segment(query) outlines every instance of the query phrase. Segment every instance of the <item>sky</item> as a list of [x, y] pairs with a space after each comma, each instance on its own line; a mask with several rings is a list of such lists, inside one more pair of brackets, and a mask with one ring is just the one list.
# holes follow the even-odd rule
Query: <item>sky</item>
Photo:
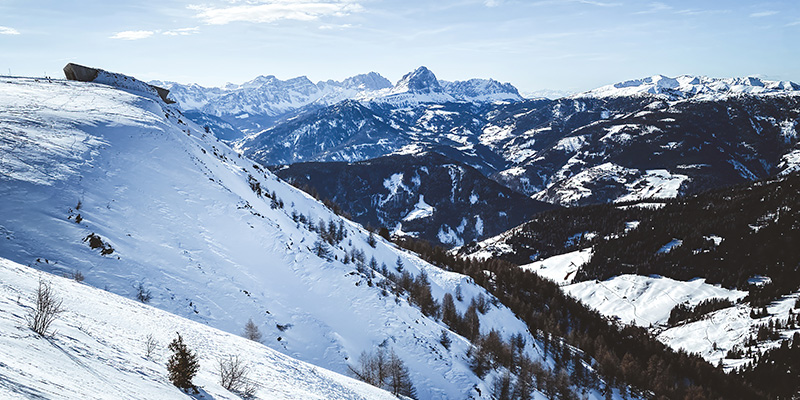
[[758, 2], [734, 0], [726, 1], [535, 0], [212, 0], [76, 0], [70, 1], [0, 0], [0, 75], [63, 77], [62, 68], [68, 61], [131, 75], [144, 80], [161, 80], [215, 86], [248, 81], [260, 75], [274, 75], [283, 80], [304, 75], [315, 81], [344, 78], [374, 70], [394, 82], [423, 64], [445, 81], [487, 77], [514, 84], [522, 93], [547, 89], [582, 91], [617, 82], [659, 74], [674, 76], [684, 74], [716, 77], [757, 76], [768, 79], [800, 81], [800, 1], [788, 0]]

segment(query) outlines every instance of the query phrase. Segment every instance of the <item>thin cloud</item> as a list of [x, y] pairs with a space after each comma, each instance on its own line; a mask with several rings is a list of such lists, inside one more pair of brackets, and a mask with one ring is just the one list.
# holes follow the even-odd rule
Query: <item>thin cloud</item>
[[0, 35], [20, 35], [20, 32], [13, 28], [4, 26], [0, 26]]
[[495, 7], [499, 6], [502, 2], [501, 0], [485, 0], [483, 4], [487, 7]]
[[576, 3], [589, 5], [603, 7], [617, 7], [622, 5], [622, 3], [614, 2], [607, 2], [591, 0], [543, 0], [529, 3], [526, 5], [535, 6], [543, 6], [560, 5], [572, 3]]
[[674, 8], [664, 3], [658, 2], [653, 2], [648, 5], [650, 9], [634, 13], [637, 14], [651, 14], [663, 12], [668, 12], [673, 10]]
[[199, 33], [199, 27], [193, 27], [189, 28], [185, 28], [170, 30], [163, 32], [163, 35], [174, 36], [186, 36], [195, 34]]
[[319, 26], [320, 31], [321, 30], [342, 30], [354, 28], [355, 26], [351, 24], [341, 24], [337, 25], [328, 24]]
[[577, 2], [585, 4], [603, 7], [617, 7], [622, 5], [622, 3], [611, 3], [598, 1], [586, 0], [577, 0]]
[[778, 12], [776, 11], [761, 11], [763, 12], [758, 12], [750, 14], [750, 17], [757, 18], [761, 18], [770, 16], [778, 14]]
[[156, 32], [152, 31], [139, 30], [137, 31], [125, 31], [119, 32], [110, 37], [111, 39], [130, 40], [138, 40], [147, 38], [153, 35]]
[[210, 25], [222, 25], [235, 22], [269, 23], [284, 20], [295, 20], [306, 21], [315, 20], [321, 17], [328, 16], [340, 17], [365, 10], [362, 6], [354, 0], [261, 0], [261, 1], [240, 5], [234, 5], [226, 7], [188, 6], [199, 13], [195, 16]]

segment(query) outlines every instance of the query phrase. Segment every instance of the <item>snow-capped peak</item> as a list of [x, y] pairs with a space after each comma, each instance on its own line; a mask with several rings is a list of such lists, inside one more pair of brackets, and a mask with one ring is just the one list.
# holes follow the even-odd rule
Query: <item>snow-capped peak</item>
[[415, 93], [438, 93], [443, 92], [443, 89], [433, 72], [424, 66], [421, 66], [413, 71], [406, 74], [400, 79], [392, 90], [393, 93], [400, 93], [404, 92]]
[[346, 79], [342, 82], [342, 86], [350, 89], [365, 90], [379, 90], [393, 87], [390, 81], [381, 75], [375, 72], [370, 72], [366, 74], [360, 74]]
[[440, 81], [445, 91], [459, 100], [477, 102], [512, 101], [520, 101], [523, 99], [516, 87], [509, 83], [502, 83], [492, 79], [481, 79], [475, 78], [464, 81], [453, 81], [455, 82]]
[[699, 96], [704, 99], [719, 99], [727, 96], [743, 94], [758, 94], [799, 91], [800, 85], [789, 81], [778, 81], [764, 80], [757, 77], [713, 78], [702, 76], [681, 75], [673, 78], [662, 75], [655, 75], [646, 78], [631, 80], [601, 87], [593, 90], [575, 95], [576, 98], [590, 97], [599, 98], [646, 95], [653, 95], [674, 100], [692, 98]]

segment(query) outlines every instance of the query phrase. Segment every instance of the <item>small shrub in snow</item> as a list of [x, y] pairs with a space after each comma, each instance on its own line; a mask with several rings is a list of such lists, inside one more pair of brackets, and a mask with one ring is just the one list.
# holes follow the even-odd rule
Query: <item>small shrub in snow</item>
[[151, 291], [145, 287], [143, 283], [139, 282], [137, 286], [135, 288], [137, 292], [136, 295], [136, 299], [143, 303], [147, 303], [151, 300], [152, 296]]
[[76, 270], [75, 271], [67, 273], [64, 276], [68, 278], [73, 279], [77, 282], [81, 282], [84, 281], [85, 277], [80, 270]]
[[258, 388], [257, 384], [249, 378], [250, 370], [250, 366], [236, 355], [224, 357], [218, 359], [217, 372], [218, 372], [221, 386], [244, 399], [253, 399]]
[[145, 340], [145, 357], [148, 359], [152, 359], [158, 347], [158, 344], [152, 334], [148, 334], [148, 335]]
[[440, 340], [439, 340], [442, 345], [445, 349], [449, 350], [452, 343], [452, 340], [446, 330], [443, 329], [441, 332]]
[[40, 280], [36, 294], [36, 302], [34, 307], [30, 312], [27, 318], [29, 328], [41, 336], [45, 336], [50, 326], [57, 316], [64, 311], [61, 300], [56, 297], [49, 283], [44, 281]]

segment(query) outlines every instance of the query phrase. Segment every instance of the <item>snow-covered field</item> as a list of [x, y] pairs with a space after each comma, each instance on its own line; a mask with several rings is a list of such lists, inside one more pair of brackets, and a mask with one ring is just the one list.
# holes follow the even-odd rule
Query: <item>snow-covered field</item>
[[520, 268], [534, 272], [539, 275], [553, 281], [562, 286], [572, 283], [579, 268], [590, 260], [592, 253], [592, 248], [585, 249], [551, 257], [544, 260], [521, 266]]
[[[705, 318], [692, 323], [680, 325], [662, 332], [658, 335], [658, 339], [671, 347], [699, 354], [711, 363], [716, 365], [722, 360], [723, 364], [727, 369], [736, 367], [753, 360], [746, 357], [739, 359], [726, 359], [727, 352], [737, 346], [742, 351], [742, 345], [749, 337], [755, 337], [759, 326], [778, 321], [785, 323], [788, 316], [798, 312], [794, 307], [800, 293], [795, 293], [771, 304], [767, 308], [769, 316], [756, 319], [750, 317], [751, 309], [748, 304], [740, 304], [711, 313]], [[763, 341], [753, 351], [762, 351], [780, 345], [780, 341]], [[800, 328], [781, 331], [782, 338], [791, 338], [795, 332], [800, 332]]]
[[[0, 399], [187, 399], [191, 397], [177, 388], [169, 381], [166, 363], [171, 353], [166, 346], [180, 333], [189, 349], [198, 355], [201, 367], [193, 383], [202, 389], [196, 399], [240, 399], [219, 384], [218, 359], [236, 355], [249, 366], [249, 376], [259, 387], [256, 396], [263, 399], [394, 399], [391, 394], [355, 380], [291, 358], [257, 343], [72, 280], [49, 274], [0, 258]], [[64, 311], [53, 323], [47, 337], [40, 336], [28, 328], [26, 320], [35, 303], [35, 293], [40, 280], [49, 283], [56, 297], [62, 301]], [[146, 343], [149, 335], [155, 340], [156, 346], [150, 357], [146, 357]]]
[[605, 315], [614, 317], [624, 323], [645, 327], [665, 324], [669, 317], [670, 311], [678, 304], [696, 305], [705, 300], [713, 298], [728, 299], [734, 302], [745, 296], [746, 292], [727, 289], [706, 283], [704, 279], [699, 278], [686, 282], [658, 276], [620, 275], [602, 282], [594, 281], [586, 281], [567, 286], [564, 291]]
[[[749, 359], [725, 359], [728, 351], [736, 347], [741, 349], [746, 340], [756, 335], [759, 326], [778, 321], [785, 322], [788, 316], [797, 312], [794, 307], [800, 293], [787, 296], [767, 307], [769, 316], [755, 319], [750, 316], [752, 309], [748, 303], [738, 303], [747, 295], [746, 291], [732, 290], [709, 284], [699, 278], [686, 282], [659, 276], [624, 275], [613, 277], [605, 281], [588, 281], [573, 283], [574, 273], [591, 258], [591, 248], [555, 256], [520, 267], [532, 271], [559, 284], [563, 291], [604, 315], [623, 324], [630, 324], [650, 329], [657, 339], [675, 349], [681, 349], [698, 354], [716, 366], [722, 359], [725, 368], [733, 368], [751, 360]], [[739, 304], [713, 312], [694, 322], [684, 323], [671, 327], [667, 325], [671, 310], [678, 304], [693, 306], [711, 298], [728, 300]], [[763, 350], [779, 345], [778, 341], [759, 342], [758, 348]], [[788, 338], [800, 329], [782, 331], [783, 338]], [[764, 277], [754, 277], [753, 285], [770, 278]]]

